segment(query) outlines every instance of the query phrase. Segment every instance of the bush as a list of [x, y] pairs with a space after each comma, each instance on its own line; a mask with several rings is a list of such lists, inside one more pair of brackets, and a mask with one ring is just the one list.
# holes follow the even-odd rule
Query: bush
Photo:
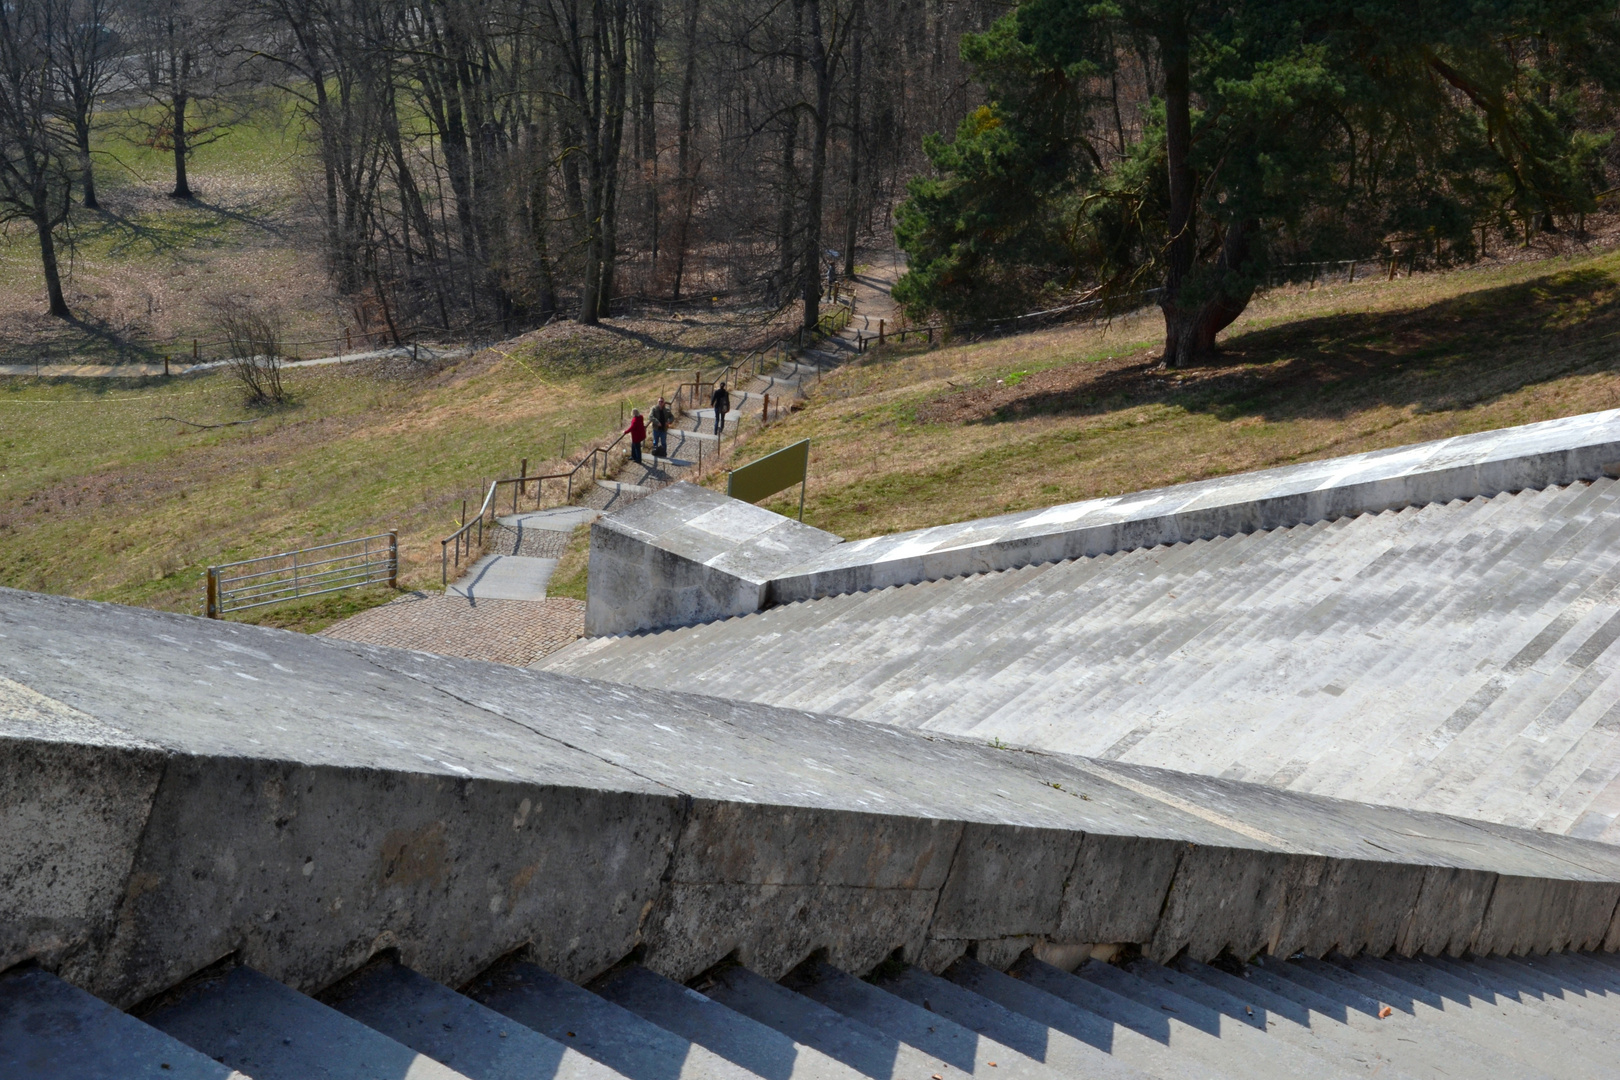
[[216, 327], [228, 344], [230, 370], [242, 389], [246, 404], [252, 406], [284, 403], [286, 395], [281, 379], [282, 325], [278, 314], [261, 310], [246, 302], [229, 299], [216, 306]]

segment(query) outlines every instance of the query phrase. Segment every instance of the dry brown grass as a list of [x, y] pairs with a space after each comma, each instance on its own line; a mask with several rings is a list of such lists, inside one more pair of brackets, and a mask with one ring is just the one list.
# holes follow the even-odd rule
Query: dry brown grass
[[[556, 324], [426, 376], [402, 377], [397, 365], [375, 362], [287, 371], [290, 406], [250, 411], [225, 373], [133, 384], [0, 378], [0, 584], [193, 612], [199, 607], [205, 565], [390, 529], [400, 530], [404, 586], [438, 586], [440, 537], [454, 529], [462, 498], [477, 507], [491, 478], [514, 475], [525, 457], [532, 473], [559, 469], [564, 442], [570, 454], [616, 429], [621, 399], [644, 405], [680, 377], [663, 368], [758, 338], [762, 314], [715, 311], [700, 320], [629, 319], [599, 329]], [[344, 612], [324, 601], [293, 622], [316, 628]], [[202, 430], [154, 418], [161, 415], [208, 423], [251, 419], [251, 424]]]
[[[1156, 313], [908, 354], [892, 348], [825, 380], [802, 411], [773, 428], [749, 447], [749, 457], [808, 436], [813, 448], [806, 520], [850, 539], [1619, 406], [1620, 255], [1598, 254], [1308, 289], [1283, 289], [1260, 298], [1226, 336], [1220, 363], [1179, 373], [1158, 368], [1161, 326]], [[784, 497], [772, 507], [789, 513], [797, 503]]]

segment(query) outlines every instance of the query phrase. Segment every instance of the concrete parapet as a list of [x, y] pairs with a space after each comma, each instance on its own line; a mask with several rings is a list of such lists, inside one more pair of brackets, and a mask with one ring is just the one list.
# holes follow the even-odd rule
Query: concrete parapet
[[586, 627], [590, 635], [618, 634], [686, 625], [754, 612], [765, 604], [767, 583], [772, 575], [841, 542], [839, 537], [761, 508], [686, 482], [665, 488], [592, 525]]
[[781, 604], [827, 596], [1327, 520], [1387, 510], [1595, 479], [1620, 462], [1620, 411], [1606, 411], [1374, 452], [1295, 465], [850, 542], [822, 552], [772, 579], [766, 603]]
[[[636, 950], [650, 969], [683, 981], [729, 956], [774, 979], [820, 948], [843, 969], [865, 971], [895, 951], [938, 970], [966, 951], [1005, 963], [1026, 949], [1135, 941], [1151, 956], [1387, 950], [1507, 952], [1616, 945], [1620, 849], [1593, 842], [1158, 770], [1008, 749], [768, 706], [674, 694], [153, 612], [0, 590], [0, 911], [0, 969], [32, 958], [108, 1001], [128, 1006], [229, 955], [299, 990], [326, 987], [386, 949], [429, 978], [457, 985], [518, 948], [566, 978], [588, 979]], [[78, 818], [47, 812], [80, 803]]]

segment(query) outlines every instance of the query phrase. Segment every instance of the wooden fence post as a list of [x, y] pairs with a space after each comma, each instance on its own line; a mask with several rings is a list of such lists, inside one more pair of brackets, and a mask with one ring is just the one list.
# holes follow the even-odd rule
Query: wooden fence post
[[205, 604], [205, 617], [217, 619], [221, 617], [219, 610], [218, 583], [218, 569], [211, 566], [207, 568]]
[[391, 589], [398, 589], [398, 541], [397, 530], [391, 530], [388, 534], [389, 540], [389, 566], [387, 586]]

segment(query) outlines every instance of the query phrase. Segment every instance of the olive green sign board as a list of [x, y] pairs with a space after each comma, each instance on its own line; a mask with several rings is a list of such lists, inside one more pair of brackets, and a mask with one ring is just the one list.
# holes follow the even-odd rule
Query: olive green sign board
[[809, 440], [803, 440], [729, 472], [727, 495], [744, 501], [755, 503], [797, 484], [801, 486], [800, 520], [803, 512], [803, 488], [806, 483], [810, 444]]

